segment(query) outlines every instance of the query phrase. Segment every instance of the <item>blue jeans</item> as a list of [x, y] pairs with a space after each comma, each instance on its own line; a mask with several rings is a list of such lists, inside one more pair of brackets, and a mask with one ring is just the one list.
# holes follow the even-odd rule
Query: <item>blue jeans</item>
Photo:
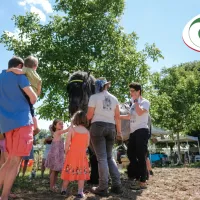
[[99, 181], [99, 189], [103, 190], [108, 188], [108, 180], [109, 172], [112, 180], [112, 185], [113, 187], [122, 185], [121, 184], [120, 178], [120, 174], [118, 170], [117, 165], [112, 155], [113, 146], [115, 141], [116, 131], [115, 125], [110, 123], [102, 122], [93, 122], [90, 128], [91, 142], [96, 155], [98, 161]]

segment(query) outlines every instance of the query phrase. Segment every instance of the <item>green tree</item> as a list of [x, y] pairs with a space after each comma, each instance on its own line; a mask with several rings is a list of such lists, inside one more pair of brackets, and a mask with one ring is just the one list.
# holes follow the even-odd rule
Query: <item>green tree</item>
[[45, 129], [41, 129], [40, 133], [35, 136], [36, 141], [37, 140], [40, 140], [45, 138], [49, 136], [50, 135], [51, 135], [50, 131]]
[[39, 58], [39, 66], [38, 71], [43, 80], [43, 95], [40, 97], [44, 99], [43, 105], [39, 108], [39, 113], [42, 118], [48, 119], [52, 119], [59, 116], [66, 120], [68, 116], [67, 108], [68, 104], [66, 92], [65, 90], [70, 73], [79, 70], [85, 71], [92, 70], [95, 77], [103, 76], [112, 81], [112, 86], [111, 91], [118, 96], [121, 101], [124, 101], [127, 95], [127, 87], [128, 83], [134, 80], [139, 82], [144, 85], [148, 82], [149, 74], [149, 67], [146, 62], [148, 58], [156, 61], [162, 57], [160, 50], [154, 45], [146, 45], [142, 51], [136, 50], [138, 37], [135, 33], [126, 34], [120, 24], [121, 17], [124, 9], [124, 0], [56, 0], [55, 11], [62, 14], [54, 14], [50, 19], [48, 23], [44, 25], [40, 24], [38, 16], [32, 13], [28, 13], [24, 16], [14, 16], [13, 18], [15, 25], [19, 30], [19, 34], [18, 38], [11, 36], [4, 32], [0, 40], [7, 48], [7, 49], [24, 58], [30, 54], [35, 55]]
[[[200, 82], [199, 78], [200, 72], [200, 62], [192, 62], [178, 65], [171, 68], [164, 68], [160, 73], [156, 73], [152, 75], [152, 85], [151, 92], [149, 96], [152, 106], [152, 114], [154, 123], [159, 126], [173, 131], [173, 133], [177, 134], [177, 138], [179, 141], [179, 135], [187, 133], [193, 130], [199, 130], [200, 106]], [[180, 144], [178, 144], [179, 150], [179, 156], [180, 154]]]

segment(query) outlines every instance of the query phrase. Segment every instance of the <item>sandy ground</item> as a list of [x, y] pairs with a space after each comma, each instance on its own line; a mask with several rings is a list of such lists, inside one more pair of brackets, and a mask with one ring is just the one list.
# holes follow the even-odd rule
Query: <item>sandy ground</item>
[[[121, 195], [115, 195], [111, 193], [108, 197], [104, 198], [95, 195], [89, 192], [92, 185], [86, 185], [86, 191], [88, 191], [85, 199], [90, 200], [102, 199], [103, 200], [123, 200], [127, 199], [142, 200], [200, 200], [200, 168], [154, 168], [154, 176], [151, 176], [148, 182], [148, 188], [144, 190], [140, 191], [134, 191], [129, 188], [131, 182], [127, 178], [125, 175], [122, 175], [122, 182], [124, 193]], [[41, 179], [37, 178], [34, 180], [25, 180], [20, 182], [20, 188], [19, 185], [19, 180], [15, 186], [15, 191], [18, 196], [17, 200], [18, 199], [23, 200], [63, 200], [67, 199], [69, 200], [76, 199], [75, 195], [77, 190], [77, 185], [74, 183], [71, 184], [69, 188], [70, 195], [64, 197], [59, 194], [53, 193], [48, 191], [48, 179]]]

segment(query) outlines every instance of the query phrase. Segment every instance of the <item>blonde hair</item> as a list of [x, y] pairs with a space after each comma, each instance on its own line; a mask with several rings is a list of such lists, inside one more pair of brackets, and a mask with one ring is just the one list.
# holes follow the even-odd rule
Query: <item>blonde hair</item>
[[24, 61], [24, 63], [25, 67], [30, 68], [32, 68], [38, 66], [38, 59], [36, 57], [32, 56], [28, 56]]

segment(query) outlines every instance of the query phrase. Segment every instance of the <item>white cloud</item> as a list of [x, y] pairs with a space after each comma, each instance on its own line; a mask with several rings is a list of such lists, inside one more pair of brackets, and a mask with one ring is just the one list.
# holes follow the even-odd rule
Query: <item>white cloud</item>
[[26, 6], [26, 2], [24, 1], [22, 1], [17, 3], [21, 6]]
[[46, 15], [39, 9], [34, 6], [31, 6], [30, 12], [38, 14], [41, 20], [41, 21], [45, 22], [46, 20]]
[[51, 4], [49, 1], [50, 0], [22, 0], [17, 3], [21, 6], [25, 6], [24, 7], [27, 5], [31, 5], [30, 6], [34, 5], [38, 5], [42, 6], [43, 10], [47, 13], [52, 13], [53, 11]]
[[7, 31], [4, 32], [10, 37], [12, 37], [17, 40], [22, 40], [26, 42], [27, 43], [31, 42], [30, 41], [30, 39], [26, 36], [28, 35], [24, 34], [22, 35], [19, 29], [17, 27], [16, 30], [15, 28], [13, 32]]
[[10, 37], [13, 37], [18, 40], [19, 38], [19, 33], [20, 33], [19, 29], [15, 29], [14, 32], [6, 31], [5, 30], [6, 34]]

